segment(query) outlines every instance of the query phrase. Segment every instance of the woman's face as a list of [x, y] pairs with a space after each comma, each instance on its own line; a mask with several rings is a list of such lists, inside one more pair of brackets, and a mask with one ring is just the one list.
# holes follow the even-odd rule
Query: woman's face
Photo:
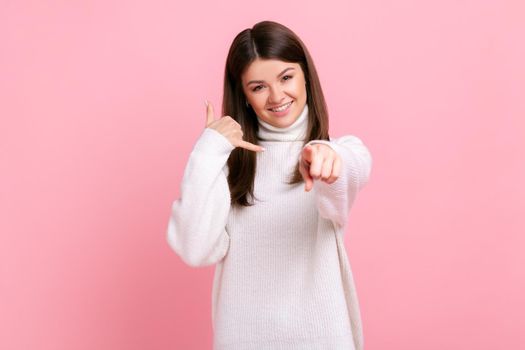
[[[242, 77], [243, 90], [248, 101], [259, 118], [273, 126], [283, 128], [287, 127], [296, 121], [303, 109], [306, 103], [307, 97], [304, 74], [299, 64], [286, 62], [274, 59], [266, 60], [257, 59], [249, 65]], [[274, 108], [282, 106], [288, 104], [283, 111], [273, 110]]]

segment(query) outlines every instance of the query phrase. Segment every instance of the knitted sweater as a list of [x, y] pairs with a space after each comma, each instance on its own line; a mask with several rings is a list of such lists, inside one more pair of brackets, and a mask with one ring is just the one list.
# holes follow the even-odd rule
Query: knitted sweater
[[285, 183], [299, 160], [306, 134], [308, 119], [308, 105], [305, 106], [299, 118], [287, 128], [277, 128], [259, 119], [258, 143], [267, 150], [257, 153], [254, 193], [257, 199], [254, 206], [238, 208], [230, 206], [230, 194], [227, 181], [228, 167], [225, 163], [234, 147], [220, 132], [206, 127], [192, 150], [183, 175], [180, 198], [173, 202], [167, 232], [167, 242], [186, 264], [196, 267], [216, 264], [212, 292], [212, 323], [214, 335], [213, 350], [361, 350], [363, 346], [362, 324], [354, 280], [343, 242], [349, 212], [358, 192], [368, 181], [372, 164], [372, 158], [367, 148], [358, 137], [351, 135], [329, 140], [313, 140], [307, 143], [323, 143], [331, 147], [342, 157], [342, 165], [339, 178], [331, 184], [315, 179], [312, 191], [304, 191], [304, 183], [289, 185]]

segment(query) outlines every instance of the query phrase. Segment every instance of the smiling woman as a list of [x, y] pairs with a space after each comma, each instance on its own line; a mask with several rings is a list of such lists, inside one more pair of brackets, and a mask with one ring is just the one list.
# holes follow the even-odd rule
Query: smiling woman
[[214, 350], [280, 349], [289, 350], [363, 349], [363, 336], [360, 312], [354, 280], [343, 242], [349, 211], [358, 193], [368, 181], [373, 160], [366, 146], [356, 135], [346, 135], [335, 139], [328, 136], [328, 113], [314, 63], [302, 41], [287, 27], [273, 21], [263, 21], [239, 33], [233, 41], [228, 54], [225, 72], [221, 118], [216, 118], [211, 102], [206, 107], [206, 127], [194, 146], [185, 169], [181, 187], [181, 197], [173, 202], [167, 232], [168, 243], [189, 266], [204, 266], [216, 264], [212, 295], [212, 322], [214, 334]]
[[[248, 103], [253, 109], [256, 115], [266, 122], [274, 126], [283, 128], [292, 125], [300, 114], [300, 110], [305, 104], [307, 99], [306, 84], [303, 72], [299, 64], [286, 62], [274, 59], [255, 59], [248, 67], [242, 76], [244, 94], [246, 95]], [[256, 80], [257, 77], [263, 77], [263, 80]]]

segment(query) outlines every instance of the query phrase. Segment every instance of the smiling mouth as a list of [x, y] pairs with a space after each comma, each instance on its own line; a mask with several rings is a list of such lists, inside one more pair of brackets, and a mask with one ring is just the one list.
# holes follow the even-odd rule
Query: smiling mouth
[[269, 110], [273, 112], [281, 112], [285, 110], [290, 106], [293, 101], [291, 101], [289, 102], [284, 104], [278, 107], [274, 108], [270, 108]]

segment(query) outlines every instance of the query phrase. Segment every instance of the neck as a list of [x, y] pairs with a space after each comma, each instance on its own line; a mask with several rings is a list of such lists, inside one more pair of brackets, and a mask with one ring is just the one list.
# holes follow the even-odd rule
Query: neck
[[306, 138], [306, 133], [308, 125], [308, 105], [306, 104], [296, 120], [290, 125], [284, 128], [276, 127], [264, 121], [257, 116], [259, 127], [257, 134], [259, 141], [304, 141]]

